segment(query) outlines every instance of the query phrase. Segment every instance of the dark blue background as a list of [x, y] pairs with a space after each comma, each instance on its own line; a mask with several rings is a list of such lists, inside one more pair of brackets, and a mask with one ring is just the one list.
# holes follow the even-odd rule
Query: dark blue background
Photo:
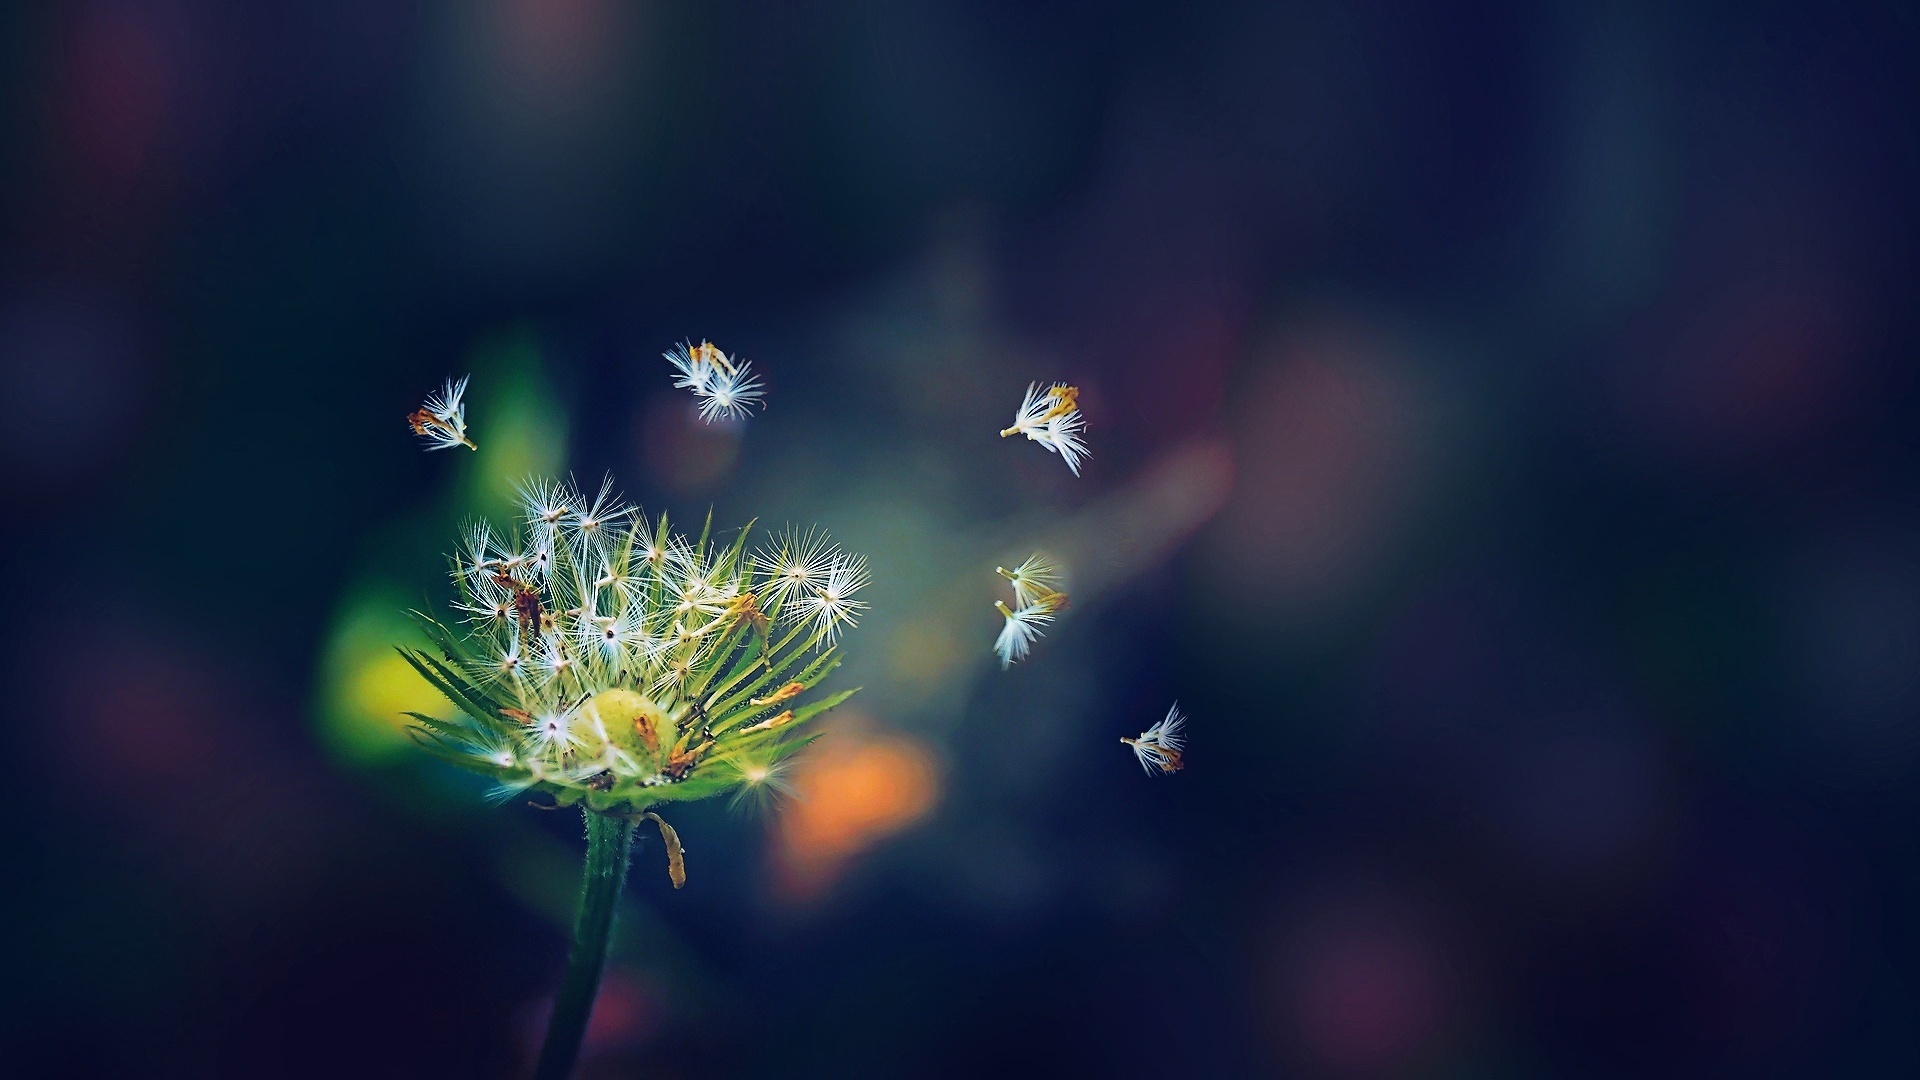
[[[1920, 17], [1906, 4], [1258, 4], [391, 2], [12, 5], [0, 19], [0, 478], [7, 500], [1, 927], [9, 1074], [277, 1077], [518, 1076], [563, 955], [564, 931], [516, 880], [568, 894], [577, 826], [521, 807], [494, 810], [416, 761], [354, 762], [316, 733], [328, 643], [360, 582], [433, 589], [468, 460], [418, 452], [399, 419], [444, 375], [474, 369], [478, 440], [501, 340], [520, 342], [565, 418], [566, 467], [683, 515], [823, 521], [876, 559], [873, 624], [849, 639], [867, 689], [845, 738], [901, 737], [938, 768], [934, 810], [862, 851], [812, 896], [783, 890], [766, 820], [685, 810], [692, 882], [675, 894], [643, 852], [617, 993], [583, 1076], [1887, 1077], [1919, 1075], [1920, 511], [1913, 433]], [[990, 666], [992, 567], [1038, 534], [1078, 552], [1086, 601], [1012, 674]], [[657, 353], [688, 335], [749, 355], [772, 381], [766, 416], [717, 435], [686, 424]], [[1077, 482], [1037, 448], [993, 439], [1029, 379], [1081, 384], [1095, 457]], [[1149, 781], [1116, 745], [1178, 698], [1194, 716], [1188, 771]]]

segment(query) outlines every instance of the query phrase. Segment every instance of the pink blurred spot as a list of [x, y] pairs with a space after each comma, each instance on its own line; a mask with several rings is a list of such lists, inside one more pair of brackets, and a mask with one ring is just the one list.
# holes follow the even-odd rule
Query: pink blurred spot
[[1274, 349], [1271, 362], [1253, 376], [1236, 401], [1236, 454], [1240, 475], [1233, 500], [1222, 516], [1218, 536], [1223, 571], [1235, 591], [1251, 586], [1302, 604], [1328, 603], [1342, 598], [1376, 567], [1432, 468], [1432, 404], [1399, 365], [1391, 347], [1371, 328], [1336, 323], [1295, 329]]
[[1381, 904], [1363, 903], [1323, 912], [1302, 922], [1289, 934], [1281, 957], [1280, 1006], [1285, 1039], [1310, 1066], [1333, 1074], [1367, 1076], [1401, 1069], [1434, 1050], [1453, 1019], [1450, 1000], [1460, 992], [1445, 966], [1442, 949], [1409, 914]]
[[1651, 349], [1644, 364], [1629, 360], [1623, 367], [1625, 381], [1618, 389], [1657, 444], [1697, 461], [1727, 460], [1818, 435], [1838, 421], [1860, 386], [1862, 348], [1868, 335], [1860, 307], [1846, 289], [1833, 281], [1752, 280], [1725, 289], [1684, 320], [1665, 346]]
[[120, 185], [127, 185], [149, 170], [170, 129], [179, 88], [179, 27], [166, 22], [167, 6], [101, 3], [85, 6], [72, 25], [67, 60], [68, 92], [64, 117], [70, 137], [89, 172]]
[[[1228, 371], [1242, 344], [1242, 319], [1237, 297], [1223, 299], [1210, 291], [1202, 295], [1177, 296], [1124, 323], [1147, 323], [1117, 344], [1132, 358], [1122, 371], [1128, 407], [1147, 438], [1160, 440], [1206, 428], [1217, 422], [1226, 393]], [[1089, 399], [1089, 409], [1097, 411], [1098, 399]]]
[[[605, 973], [593, 1005], [582, 1044], [582, 1058], [586, 1059], [630, 1049], [646, 1042], [659, 1027], [663, 1011], [661, 998], [645, 981], [622, 969], [610, 967]], [[554, 999], [550, 996], [525, 1003], [515, 1014], [512, 1029], [524, 1065], [530, 1067], [542, 1044], [553, 1011]]]
[[559, 68], [575, 61], [584, 51], [593, 47], [596, 35], [607, 17], [605, 0], [505, 0], [500, 14], [502, 31], [505, 38], [517, 46], [517, 55], [530, 64], [545, 68]]
[[[163, 855], [167, 877], [209, 903], [232, 908], [310, 893], [329, 853], [333, 793], [305, 760], [291, 759], [272, 734], [292, 727], [289, 705], [254, 686], [215, 653], [197, 651], [178, 622], [158, 623], [123, 608], [55, 624], [46, 639], [64, 644], [84, 637], [93, 646], [84, 654], [53, 648], [28, 659], [51, 691], [50, 722], [34, 728], [45, 744], [35, 748], [85, 796], [76, 804], [123, 827], [127, 837]], [[99, 655], [115, 658], [104, 666], [94, 661]]]
[[697, 494], [711, 490], [732, 471], [739, 459], [741, 442], [747, 421], [723, 420], [709, 424], [701, 418], [691, 390], [653, 396], [637, 420], [636, 440], [649, 475], [662, 487], [677, 494]]
[[72, 713], [74, 742], [101, 780], [110, 779], [138, 790], [164, 783], [193, 783], [212, 770], [222, 742], [213, 722], [225, 706], [207, 692], [203, 678], [154, 656], [135, 654], [118, 666], [110, 679], [92, 684]]
[[490, 14], [492, 64], [505, 85], [549, 117], [586, 106], [605, 93], [615, 57], [630, 29], [628, 12], [606, 0], [494, 0]]
[[658, 1004], [636, 979], [621, 971], [611, 970], [606, 973], [594, 1004], [585, 1035], [584, 1048], [589, 1053], [620, 1049], [641, 1042], [653, 1029], [658, 1018]]

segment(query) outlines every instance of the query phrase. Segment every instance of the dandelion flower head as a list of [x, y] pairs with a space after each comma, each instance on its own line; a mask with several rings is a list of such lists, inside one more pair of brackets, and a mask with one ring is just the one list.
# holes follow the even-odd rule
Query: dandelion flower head
[[[480, 522], [468, 527], [451, 569], [459, 594], [454, 625], [415, 613], [436, 649], [402, 654], [461, 710], [452, 721], [415, 714], [419, 742], [441, 757], [494, 779], [499, 798], [533, 790], [599, 811], [637, 813], [656, 803], [702, 798], [777, 779], [781, 761], [807, 741], [793, 734], [853, 691], [805, 700], [839, 663], [835, 642], [865, 605], [851, 596], [868, 583], [864, 559], [841, 551], [819, 532], [790, 532], [749, 551], [750, 527], [724, 544], [706, 530], [694, 541], [673, 531], [665, 515], [652, 522], [604, 486], [591, 498], [565, 482], [537, 479], [523, 486], [519, 519], [508, 532]], [[780, 573], [796, 565], [807, 574]]]

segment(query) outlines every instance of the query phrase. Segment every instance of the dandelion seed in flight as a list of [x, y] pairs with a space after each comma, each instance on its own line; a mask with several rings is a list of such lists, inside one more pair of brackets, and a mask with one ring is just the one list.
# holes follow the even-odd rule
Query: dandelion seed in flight
[[1003, 601], [995, 601], [995, 606], [1002, 614], [1004, 623], [993, 647], [1004, 669], [1024, 659], [1028, 654], [1034, 641], [1042, 636], [1040, 628], [1053, 620], [1053, 610], [1042, 604], [1027, 605], [1017, 609], [1009, 609]]
[[1130, 747], [1145, 771], [1150, 775], [1156, 773], [1169, 774], [1183, 770], [1184, 728], [1186, 719], [1175, 702], [1170, 708], [1166, 716], [1137, 737], [1121, 737], [1120, 741]]
[[1085, 421], [1078, 407], [1078, 388], [1057, 382], [1043, 391], [1038, 383], [1030, 383], [1012, 425], [1000, 432], [1002, 438], [1020, 434], [1059, 455], [1074, 475], [1079, 476], [1080, 460], [1091, 455], [1084, 440]]
[[427, 441], [429, 450], [440, 450], [462, 445], [477, 450], [477, 446], [467, 437], [463, 396], [468, 383], [468, 376], [463, 376], [457, 382], [448, 377], [442, 390], [429, 395], [421, 407], [408, 415], [407, 420], [413, 432]]
[[758, 377], [752, 374], [750, 361], [734, 359], [709, 342], [704, 341], [696, 347], [684, 342], [663, 354], [675, 370], [673, 386], [692, 390], [700, 403], [700, 414], [705, 421], [743, 418], [763, 405], [764, 387]]
[[996, 573], [1008, 580], [1015, 593], [1015, 607], [1029, 607], [1046, 600], [1048, 613], [1064, 610], [1067, 600], [1066, 594], [1054, 588], [1058, 581], [1059, 569], [1044, 556], [1036, 553], [1011, 570], [996, 566]]

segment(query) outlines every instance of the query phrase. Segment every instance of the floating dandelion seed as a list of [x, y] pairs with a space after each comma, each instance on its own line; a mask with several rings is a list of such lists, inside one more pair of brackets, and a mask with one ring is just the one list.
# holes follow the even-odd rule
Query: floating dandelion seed
[[408, 415], [407, 420], [413, 432], [426, 440], [430, 451], [462, 446], [477, 450], [477, 446], [467, 437], [463, 396], [470, 376], [463, 376], [458, 381], [448, 378], [442, 390], [429, 395], [421, 407]]
[[1015, 605], [1011, 610], [1003, 601], [995, 601], [995, 607], [1003, 614], [1004, 623], [993, 647], [1004, 669], [1026, 657], [1033, 642], [1043, 635], [1040, 629], [1068, 606], [1069, 596], [1051, 587], [1057, 580], [1058, 568], [1037, 552], [1012, 570], [997, 565], [996, 573], [1007, 579], [1014, 591]]
[[1055, 590], [1054, 586], [1058, 579], [1058, 568], [1042, 555], [1036, 553], [1012, 570], [997, 566], [996, 573], [1007, 579], [1014, 591], [1016, 607], [1033, 606], [1044, 598], [1050, 599], [1049, 612], [1065, 609], [1066, 594]]
[[717, 419], [734, 419], [744, 417], [760, 404], [765, 393], [758, 378], [751, 374], [749, 361], [739, 361], [736, 371], [716, 375], [704, 394], [696, 392], [702, 399], [700, 410], [702, 418], [710, 424]]
[[1157, 771], [1162, 774], [1169, 774], [1183, 770], [1184, 727], [1186, 720], [1175, 701], [1164, 718], [1157, 722], [1136, 738], [1121, 737], [1120, 741], [1130, 747], [1146, 772], [1151, 776]]
[[705, 421], [742, 418], [763, 404], [764, 388], [758, 377], [752, 374], [750, 361], [733, 359], [708, 341], [696, 346], [683, 343], [663, 354], [676, 371], [673, 386], [692, 390], [700, 403], [700, 414]]
[[1020, 434], [1060, 455], [1072, 473], [1078, 477], [1080, 460], [1090, 455], [1083, 437], [1085, 422], [1077, 403], [1078, 387], [1057, 383], [1042, 391], [1038, 383], [1031, 382], [1016, 413], [1013, 425], [999, 432], [1002, 438]]
[[993, 647], [1004, 669], [1026, 658], [1033, 642], [1042, 636], [1039, 628], [1052, 621], [1053, 615], [1051, 610], [1042, 605], [1029, 605], [1016, 610], [1008, 608], [1003, 601], [995, 601], [995, 607], [1003, 614], [1004, 623]]
[[710, 382], [717, 367], [723, 364], [730, 366], [730, 361], [723, 352], [709, 342], [704, 341], [697, 347], [683, 342], [663, 355], [678, 372], [672, 384], [680, 388], [704, 389]]

